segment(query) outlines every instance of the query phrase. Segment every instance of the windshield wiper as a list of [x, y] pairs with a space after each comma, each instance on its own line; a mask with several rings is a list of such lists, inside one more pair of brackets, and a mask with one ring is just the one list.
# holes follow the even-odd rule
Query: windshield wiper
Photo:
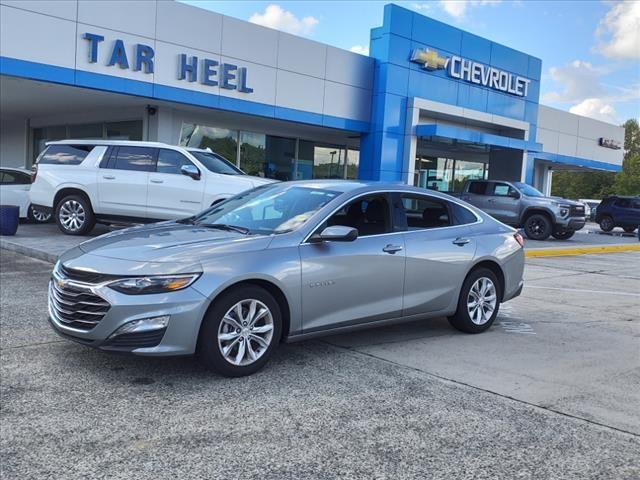
[[207, 228], [218, 229], [223, 230], [232, 231], [246, 235], [250, 233], [250, 230], [244, 227], [226, 224], [212, 224], [198, 223], [194, 222], [194, 226], [195, 225]]
[[196, 223], [194, 217], [186, 217], [188, 218], [179, 219], [174, 222], [178, 223], [183, 224], [195, 225]]

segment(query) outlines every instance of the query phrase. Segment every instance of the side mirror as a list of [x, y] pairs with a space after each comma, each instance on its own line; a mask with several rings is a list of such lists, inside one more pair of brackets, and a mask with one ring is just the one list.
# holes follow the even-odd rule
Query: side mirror
[[193, 165], [182, 165], [181, 168], [181, 172], [182, 174], [190, 177], [195, 180], [199, 180], [200, 178], [200, 173], [198, 169]]
[[514, 190], [510, 190], [508, 196], [515, 199], [520, 199], [521, 196], [520, 193]]
[[347, 242], [351, 242], [357, 239], [358, 235], [358, 230], [352, 227], [338, 225], [334, 225], [325, 228], [321, 233], [312, 235], [309, 240], [313, 243], [319, 243], [325, 241]]

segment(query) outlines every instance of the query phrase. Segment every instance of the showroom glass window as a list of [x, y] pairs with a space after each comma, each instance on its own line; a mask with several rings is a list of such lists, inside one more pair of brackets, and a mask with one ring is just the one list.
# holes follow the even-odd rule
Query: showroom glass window
[[204, 149], [209, 148], [214, 152], [223, 157], [234, 164], [236, 163], [238, 140], [238, 132], [235, 130], [192, 124], [183, 124], [181, 132], [180, 145]]

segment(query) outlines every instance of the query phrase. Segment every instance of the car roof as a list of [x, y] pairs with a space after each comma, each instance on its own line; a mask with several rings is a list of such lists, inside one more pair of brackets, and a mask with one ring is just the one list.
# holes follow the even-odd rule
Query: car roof
[[610, 195], [603, 198], [605, 199], [636, 199], [640, 198], [640, 195]]
[[31, 174], [31, 171], [27, 169], [18, 167], [8, 167], [2, 166], [1, 168], [0, 166], [0, 170], [6, 170], [23, 173], [26, 174]]
[[444, 193], [413, 186], [400, 182], [389, 182], [366, 180], [319, 179], [309, 180], [291, 181], [283, 182], [277, 185], [298, 186], [306, 188], [321, 189], [336, 191], [341, 193], [354, 192], [361, 193], [381, 191], [398, 191], [421, 194], [427, 194], [445, 199], [456, 199]]
[[47, 142], [47, 145], [118, 145], [137, 146], [158, 147], [181, 148], [185, 148], [180, 146], [172, 145], [160, 142], [144, 141], [120, 140], [94, 139], [67, 139], [63, 140]]

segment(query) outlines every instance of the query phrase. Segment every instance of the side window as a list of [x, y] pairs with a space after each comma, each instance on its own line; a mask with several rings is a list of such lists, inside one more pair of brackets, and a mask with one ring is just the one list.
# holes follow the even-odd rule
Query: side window
[[447, 202], [438, 199], [412, 195], [403, 194], [401, 198], [402, 200], [402, 206], [405, 212], [408, 231], [434, 228], [450, 226], [452, 222]]
[[618, 199], [615, 204], [617, 207], [624, 208], [629, 208], [631, 207], [631, 203], [630, 199], [620, 198], [622, 199]]
[[361, 237], [372, 235], [388, 233], [391, 231], [390, 226], [389, 204], [385, 195], [372, 195], [353, 201], [346, 205], [328, 219], [326, 223], [328, 226], [341, 225], [356, 228]]
[[636, 209], [640, 209], [640, 199], [636, 199], [638, 200], [633, 200], [632, 204], [632, 208]]
[[496, 196], [501, 196], [505, 197], [511, 195], [509, 194], [515, 193], [515, 189], [507, 184], [501, 183], [494, 183], [490, 189], [490, 194]]
[[175, 174], [181, 174], [181, 167], [184, 165], [193, 165], [183, 154], [174, 150], [164, 149], [160, 149], [158, 152], [158, 156], [156, 168], [156, 173]]
[[42, 164], [73, 165], [78, 165], [84, 160], [94, 147], [94, 145], [50, 145], [43, 153], [37, 163]]
[[486, 195], [486, 190], [487, 184], [488, 183], [484, 182], [473, 181], [469, 183], [468, 189], [468, 193], [472, 194], [481, 195]]
[[[117, 151], [113, 168], [119, 170], [142, 171], [153, 171], [155, 168], [155, 149], [147, 147], [140, 147], [120, 146]], [[108, 165], [111, 166], [111, 160]]]
[[450, 203], [453, 220], [453, 225], [462, 225], [471, 224], [477, 222], [478, 220], [476, 216], [473, 212], [466, 208], [462, 206], [455, 203]]

